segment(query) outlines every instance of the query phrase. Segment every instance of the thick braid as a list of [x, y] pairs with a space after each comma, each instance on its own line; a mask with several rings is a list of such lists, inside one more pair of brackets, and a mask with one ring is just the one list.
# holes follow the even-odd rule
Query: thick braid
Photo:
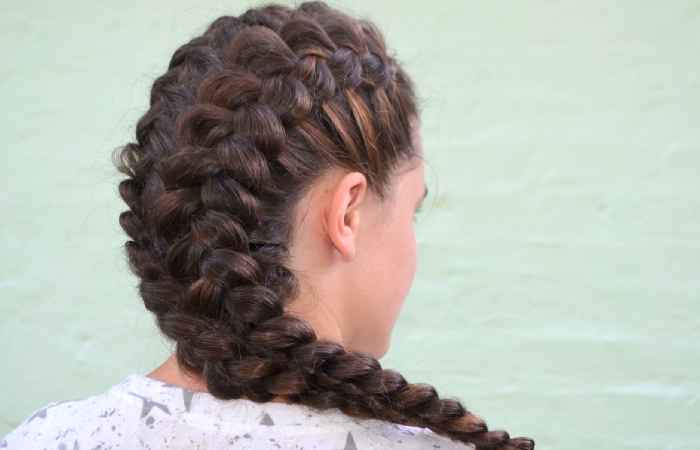
[[341, 344], [319, 339], [309, 324], [284, 309], [299, 291], [298, 280], [288, 268], [294, 206], [315, 179], [327, 166], [340, 165], [364, 172], [379, 194], [391, 171], [409, 146], [409, 119], [416, 114], [411, 80], [387, 52], [380, 33], [371, 22], [354, 20], [320, 2], [304, 2], [295, 10], [275, 4], [247, 11], [239, 17], [225, 16], [216, 19], [204, 33], [175, 51], [167, 72], [153, 83], [150, 109], [137, 124], [137, 143], [126, 144], [115, 157], [118, 169], [129, 177], [120, 183], [120, 194], [130, 209], [120, 214], [120, 224], [130, 238], [126, 245], [130, 268], [140, 278], [139, 291], [147, 309], [155, 314], [160, 331], [175, 342], [178, 363], [188, 371], [202, 375], [211, 394], [222, 399], [248, 398], [261, 403], [278, 396], [319, 409], [338, 408], [348, 415], [422, 427], [482, 449], [533, 449], [535, 444], [530, 438], [512, 438], [503, 430], [489, 431], [484, 421], [455, 399], [440, 398], [433, 385], [407, 382], [399, 372], [384, 368], [371, 354], [345, 349]]

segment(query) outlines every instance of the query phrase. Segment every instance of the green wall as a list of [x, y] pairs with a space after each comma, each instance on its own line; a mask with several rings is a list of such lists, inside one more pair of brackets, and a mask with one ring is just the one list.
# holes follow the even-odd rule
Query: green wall
[[[419, 271], [382, 366], [401, 370], [409, 381], [434, 383], [441, 395], [456, 397], [495, 428], [535, 438], [538, 449], [641, 449], [696, 450], [700, 448], [700, 129], [700, 3], [696, 1], [622, 1], [424, 2], [359, 0], [335, 5], [374, 20], [384, 29], [389, 45], [413, 75], [424, 100], [424, 138], [431, 195], [418, 221]], [[3, 106], [0, 190], [0, 337], [3, 347], [0, 436], [47, 402], [99, 394], [131, 372], [147, 373], [171, 351], [141, 303], [121, 249], [125, 237], [116, 220], [125, 207], [115, 191], [120, 177], [111, 165], [110, 150], [132, 139], [135, 123], [147, 106], [150, 82], [164, 71], [172, 52], [219, 14], [240, 14], [251, 2], [127, 1], [115, 3], [26, 1], [2, 8], [0, 19], [3, 54], [0, 89]]]

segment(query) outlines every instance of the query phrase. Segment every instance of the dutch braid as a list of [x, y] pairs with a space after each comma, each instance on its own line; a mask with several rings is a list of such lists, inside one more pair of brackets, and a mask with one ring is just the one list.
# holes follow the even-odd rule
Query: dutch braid
[[139, 291], [146, 308], [155, 314], [160, 331], [176, 343], [176, 356], [182, 369], [202, 375], [211, 394], [222, 399], [248, 398], [262, 403], [278, 396], [319, 409], [338, 408], [348, 415], [423, 427], [480, 449], [533, 449], [535, 442], [528, 438], [511, 438], [506, 431], [489, 431], [483, 420], [454, 399], [440, 398], [433, 385], [407, 382], [399, 372], [384, 368], [368, 353], [346, 350], [341, 344], [319, 339], [309, 324], [283, 309], [298, 291], [298, 281], [287, 267], [293, 207], [316, 178], [328, 167], [339, 166], [363, 172], [381, 197], [392, 169], [410, 153], [409, 122], [417, 113], [412, 81], [392, 56], [388, 55], [382, 36], [370, 21], [352, 19], [320, 2], [305, 2], [294, 9], [271, 3], [239, 15], [218, 17], [204, 33], [176, 50], [165, 73], [153, 82], [149, 109], [137, 123], [136, 140], [116, 150], [114, 163], [128, 178], [119, 183], [119, 194], [129, 207], [118, 218], [129, 239], [125, 245], [131, 270], [140, 278]]

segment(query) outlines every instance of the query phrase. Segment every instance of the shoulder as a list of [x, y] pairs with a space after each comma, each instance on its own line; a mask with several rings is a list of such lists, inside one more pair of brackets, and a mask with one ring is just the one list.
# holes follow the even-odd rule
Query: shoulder
[[416, 448], [424, 449], [424, 448], [448, 450], [475, 450], [475, 445], [454, 440], [448, 437], [438, 434], [427, 428], [414, 427], [398, 424], [391, 424], [397, 426], [397, 429], [404, 438], [409, 438], [410, 443], [416, 445]]
[[395, 423], [376, 421], [374, 426], [368, 427], [359, 432], [358, 436], [352, 439], [361, 443], [355, 447], [346, 445], [345, 448], [362, 450], [364, 447], [373, 449], [402, 450], [418, 450], [429, 449], [452, 450], [475, 450], [473, 445], [453, 440], [445, 436], [438, 434], [427, 428], [408, 426]]
[[345, 414], [340, 408], [334, 408], [321, 411], [304, 405], [269, 403], [263, 406], [253, 405], [261, 408], [248, 435], [252, 448], [274, 448], [266, 446], [267, 440], [274, 441], [276, 450], [307, 448], [334, 448], [347, 450], [474, 450], [474, 445], [461, 442], [439, 434], [426, 427], [410, 426], [374, 418], [358, 417]]
[[50, 448], [58, 448], [62, 450], [72, 450], [108, 442], [110, 432], [115, 433], [114, 440], [118, 440], [116, 423], [118, 419], [116, 413], [123, 404], [117, 398], [112, 395], [110, 390], [102, 393], [77, 399], [53, 401], [34, 410], [15, 428], [0, 440], [0, 449], [21, 449], [26, 450]]

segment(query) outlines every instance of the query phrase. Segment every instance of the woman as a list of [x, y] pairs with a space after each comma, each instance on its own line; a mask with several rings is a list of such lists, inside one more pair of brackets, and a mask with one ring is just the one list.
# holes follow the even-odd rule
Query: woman
[[510, 437], [506, 431], [489, 431], [484, 421], [455, 400], [440, 398], [431, 384], [409, 384], [397, 371], [382, 368], [378, 360], [388, 351], [391, 333], [417, 269], [413, 217], [426, 195], [419, 113], [412, 80], [387, 50], [380, 31], [368, 20], [354, 19], [322, 2], [304, 2], [293, 9], [276, 3], [250, 9], [239, 17], [223, 16], [173, 54], [167, 72], [153, 83], [149, 109], [137, 124], [136, 141], [117, 149], [115, 165], [127, 178], [119, 183], [119, 192], [129, 209], [120, 215], [120, 223], [130, 239], [125, 244], [131, 270], [140, 278], [139, 290], [146, 308], [154, 314], [160, 331], [175, 344], [175, 354], [148, 375], [132, 374], [102, 394], [78, 400], [54, 402], [35, 412], [0, 443], [5, 448], [174, 448], [468, 449], [533, 449], [534, 440]]

